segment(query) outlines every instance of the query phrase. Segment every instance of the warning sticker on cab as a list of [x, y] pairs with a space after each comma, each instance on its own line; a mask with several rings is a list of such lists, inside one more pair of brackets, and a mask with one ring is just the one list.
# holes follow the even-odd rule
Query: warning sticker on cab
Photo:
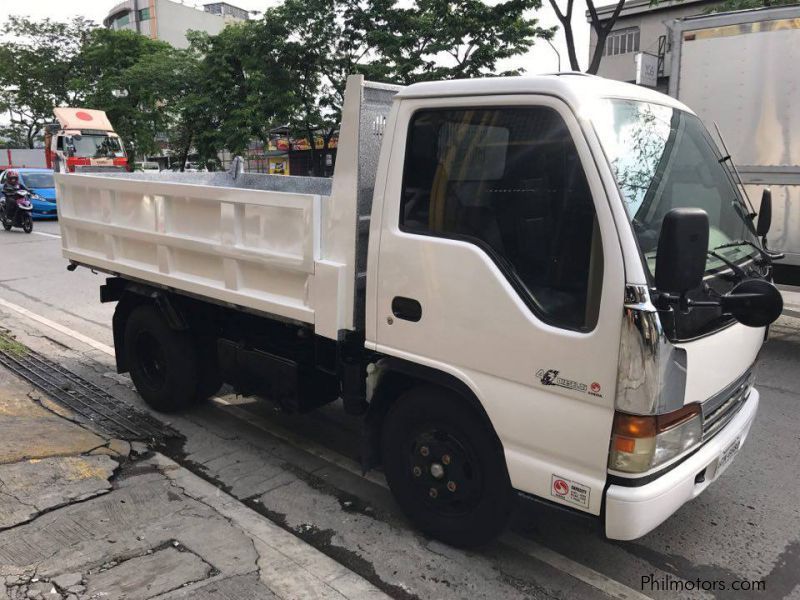
[[551, 495], [555, 498], [589, 509], [590, 487], [554, 474], [551, 477]]

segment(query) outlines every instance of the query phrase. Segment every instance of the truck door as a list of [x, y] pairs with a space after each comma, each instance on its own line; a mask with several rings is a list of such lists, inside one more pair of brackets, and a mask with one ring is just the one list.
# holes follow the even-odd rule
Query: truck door
[[451, 374], [466, 384], [481, 402], [503, 445], [513, 487], [595, 514], [600, 512], [612, 420], [625, 280], [620, 246], [609, 206], [587, 142], [574, 115], [564, 103], [552, 97], [526, 95], [446, 99], [405, 99], [399, 105], [384, 197], [373, 323], [367, 325], [378, 351]]

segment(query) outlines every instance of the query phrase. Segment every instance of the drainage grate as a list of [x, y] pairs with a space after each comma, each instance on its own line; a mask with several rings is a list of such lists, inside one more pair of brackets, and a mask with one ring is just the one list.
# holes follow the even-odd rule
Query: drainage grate
[[123, 440], [159, 442], [168, 438], [181, 437], [175, 430], [152, 416], [114, 397], [88, 380], [39, 354], [0, 331], [0, 363], [17, 375], [28, 381], [56, 402], [81, 416], [101, 432]]

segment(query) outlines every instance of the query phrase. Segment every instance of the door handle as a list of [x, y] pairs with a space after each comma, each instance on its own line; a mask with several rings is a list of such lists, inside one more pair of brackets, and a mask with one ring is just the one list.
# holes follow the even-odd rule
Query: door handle
[[414, 322], [420, 321], [422, 314], [421, 304], [417, 300], [410, 298], [397, 296], [393, 298], [391, 307], [393, 314], [396, 318]]

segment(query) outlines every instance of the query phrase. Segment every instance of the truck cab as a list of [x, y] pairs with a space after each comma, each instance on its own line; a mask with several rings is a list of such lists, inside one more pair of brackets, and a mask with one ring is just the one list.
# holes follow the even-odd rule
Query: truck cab
[[114, 130], [104, 111], [91, 109], [58, 107], [53, 110], [58, 123], [49, 125], [45, 128], [45, 149], [48, 167], [57, 172], [68, 173], [79, 171], [125, 170], [128, 164], [126, 154], [121, 140]]
[[271, 397], [289, 410], [304, 410], [341, 397], [346, 411], [364, 419], [363, 465], [381, 465], [398, 503], [420, 529], [453, 545], [483, 544], [502, 530], [517, 495], [552, 503], [598, 518], [607, 537], [630, 541], [652, 530], [721, 475], [747, 438], [759, 402], [752, 372], [768, 326], [781, 313], [781, 296], [770, 283], [770, 256], [761, 248], [754, 222], [706, 130], [688, 107], [653, 90], [578, 74], [422, 83], [403, 88], [348, 79], [334, 180], [247, 174], [182, 174], [58, 177], [65, 258], [112, 274], [100, 297], [118, 303], [114, 324], [118, 371], [129, 371], [142, 396], [157, 410], [175, 410], [214, 394], [224, 380], [240, 391]]
[[[671, 209], [700, 206], [709, 215], [710, 237], [702, 284], [692, 294], [698, 302], [729, 292], [734, 282], [728, 262], [739, 264], [749, 278], [767, 276], [745, 205], [703, 126], [686, 106], [653, 91], [585, 76], [563, 75], [555, 77], [418, 84], [399, 92], [387, 142], [382, 210], [372, 222], [368, 297], [374, 293], [374, 312], [367, 315], [367, 341], [376, 351], [447, 373], [468, 387], [480, 401], [501, 442], [513, 488], [597, 515], [604, 509], [607, 536], [618, 539], [638, 538], [702, 489], [717, 476], [720, 452], [737, 447], [747, 434], [759, 397], [750, 387], [753, 366], [764, 337], [764, 329], [744, 326], [717, 307], [698, 307], [684, 313], [676, 307], [656, 305], [655, 262], [662, 222]], [[411, 319], [402, 313], [412, 303]], [[722, 422], [732, 425], [719, 436]]]

